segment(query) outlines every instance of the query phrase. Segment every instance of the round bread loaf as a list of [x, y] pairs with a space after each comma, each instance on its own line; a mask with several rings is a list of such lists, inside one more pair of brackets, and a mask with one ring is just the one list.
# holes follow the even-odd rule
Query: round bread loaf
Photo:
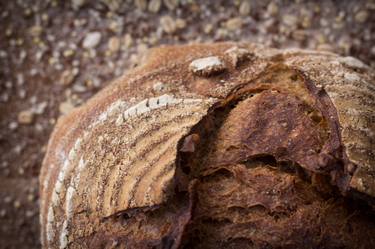
[[330, 53], [295, 49], [281, 50], [245, 43], [208, 44], [164, 47], [152, 50], [145, 58], [144, 64], [116, 80], [86, 103], [68, 115], [60, 118], [51, 136], [40, 176], [40, 214], [42, 243], [45, 248], [375, 248], [375, 72], [359, 60]]

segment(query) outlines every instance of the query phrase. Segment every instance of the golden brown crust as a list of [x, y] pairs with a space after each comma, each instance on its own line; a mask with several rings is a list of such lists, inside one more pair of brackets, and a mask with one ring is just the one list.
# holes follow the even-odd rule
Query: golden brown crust
[[[142, 131], [146, 131], [157, 117], [163, 116], [166, 109], [165, 124], [174, 119], [177, 127], [169, 126], [158, 134], [166, 135], [168, 129], [177, 131], [170, 135], [141, 146], [150, 147], [170, 141], [171, 147], [165, 147], [171, 157], [165, 161], [172, 162], [176, 156], [174, 148], [196, 123], [212, 109], [214, 104], [221, 100], [223, 106], [237, 96], [269, 89], [290, 93], [316, 109], [327, 107], [330, 111], [322, 114], [328, 121], [338, 119], [337, 136], [336, 143], [342, 144], [338, 157], [345, 164], [336, 175], [335, 184], [340, 185], [340, 181], [350, 181], [350, 188], [370, 196], [375, 197], [375, 107], [374, 71], [354, 59], [340, 57], [335, 54], [300, 50], [281, 50], [271, 49], [254, 44], [219, 43], [182, 46], [174, 46], [155, 49], [146, 58], [145, 64], [118, 79], [86, 103], [67, 116], [60, 118], [51, 137], [40, 177], [41, 187], [41, 209], [42, 241], [45, 247], [63, 247], [81, 237], [93, 234], [93, 227], [100, 224], [102, 218], [130, 208], [149, 206], [162, 203], [168, 194], [161, 189], [156, 190], [155, 201], [146, 202], [140, 200], [146, 189], [134, 194], [139, 201], [133, 204], [127, 203], [128, 199], [115, 198], [111, 206], [111, 199], [107, 201], [97, 196], [95, 191], [88, 195], [90, 187], [101, 191], [101, 196], [108, 196], [108, 183], [117, 186], [112, 180], [115, 171], [104, 166], [95, 173], [89, 170], [81, 176], [84, 182], [76, 186], [72, 176], [77, 177], [77, 168], [92, 164], [92, 168], [108, 165], [121, 168], [121, 160], [130, 160], [124, 151], [131, 151], [136, 144], [120, 146], [126, 140], [133, 140], [132, 136], [136, 133], [134, 124], [145, 122], [145, 128], [137, 127]], [[169, 107], [163, 106], [160, 112], [148, 111], [134, 119], [122, 121], [118, 116], [147, 99], [160, 97], [169, 96], [167, 102], [179, 99]], [[196, 74], [189, 66], [194, 60], [215, 55], [226, 66], [217, 74]], [[233, 59], [233, 47], [245, 48], [249, 53], [244, 58]], [[69, 204], [77, 215], [77, 223], [71, 223], [68, 208]], [[66, 203], [66, 195], [77, 194], [72, 204]], [[299, 77], [298, 84], [294, 85], [287, 80], [292, 76]], [[177, 126], [180, 121], [186, 124], [186, 130], [180, 132]], [[312, 171], [322, 171], [310, 165], [301, 165]], [[106, 147], [104, 155], [98, 158], [102, 144]], [[88, 204], [73, 204], [82, 198], [86, 200]], [[73, 231], [73, 227], [88, 226], [93, 226]], [[97, 141], [101, 134], [107, 135], [101, 141]], [[92, 214], [88, 219], [81, 216], [88, 213]], [[325, 101], [323, 96], [318, 94], [326, 94], [329, 98]], [[183, 119], [178, 115], [184, 113], [187, 118]], [[307, 84], [313, 85], [314, 89], [308, 89]], [[330, 173], [330, 169], [323, 169], [324, 173]], [[295, 157], [289, 159], [300, 163]], [[130, 173], [128, 181], [134, 177]], [[317, 136], [327, 137], [326, 133]], [[150, 175], [148, 181], [155, 179]], [[141, 163], [139, 168], [145, 167]]]

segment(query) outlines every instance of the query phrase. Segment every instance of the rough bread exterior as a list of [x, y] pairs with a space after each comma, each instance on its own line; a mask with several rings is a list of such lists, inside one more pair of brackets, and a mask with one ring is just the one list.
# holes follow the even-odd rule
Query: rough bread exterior
[[[166, 248], [189, 247], [188, 238], [195, 238], [189, 227], [198, 224], [196, 229], [207, 234], [209, 245], [195, 248], [212, 248], [220, 239], [236, 237], [227, 231], [208, 228], [196, 217], [207, 216], [219, 220], [234, 219], [232, 214], [212, 204], [222, 201], [236, 202], [223, 193], [213, 193], [208, 190], [231, 188], [218, 172], [224, 169], [236, 178], [241, 171], [246, 181], [262, 179], [263, 188], [280, 189], [278, 199], [267, 199], [263, 196], [255, 197], [262, 187], [241, 185], [245, 196], [252, 192], [255, 198], [251, 203], [255, 206], [259, 204], [273, 211], [279, 207], [275, 204], [288, 200], [299, 207], [307, 204], [288, 192], [291, 187], [296, 194], [301, 190], [315, 193], [311, 186], [322, 177], [328, 176], [330, 184], [340, 191], [339, 196], [359, 196], [372, 206], [375, 195], [375, 72], [357, 59], [339, 56], [331, 53], [301, 50], [279, 50], [248, 43], [220, 43], [163, 47], [152, 50], [142, 66], [124, 75], [70, 114], [60, 118], [51, 136], [40, 176], [42, 244], [44, 248], [98, 248], [116, 246], [120, 248], [150, 248], [159, 246]], [[269, 168], [267, 166], [280, 167], [280, 162], [288, 162], [302, 169], [308, 180]], [[366, 238], [375, 232], [375, 224], [366, 224], [365, 219], [359, 218], [353, 222], [354, 232]], [[297, 221], [315, 219], [304, 215], [331, 208], [319, 204], [317, 208], [309, 207], [300, 212], [300, 217], [291, 219], [301, 231]], [[338, 224], [330, 223], [332, 213], [337, 212], [339, 218], [347, 219], [346, 209], [340, 206], [336, 211], [327, 211], [325, 228], [332, 229]], [[306, 241], [286, 242], [279, 239], [269, 239], [269, 245], [283, 247], [303, 245]], [[263, 234], [249, 235], [244, 233], [238, 237], [251, 238], [253, 248], [264, 246]], [[160, 210], [166, 213], [163, 222], [176, 225], [160, 226], [161, 222], [147, 213]], [[345, 245], [355, 245], [356, 241], [345, 243], [347, 234], [333, 234], [331, 238], [342, 239]], [[175, 199], [176, 188], [187, 192], [187, 199]], [[254, 159], [249, 166], [251, 159], [267, 154], [275, 159], [271, 162]], [[311, 194], [307, 199], [321, 203], [326, 200], [318, 194]], [[188, 173], [182, 173], [181, 165], [199, 165], [199, 170], [191, 168]], [[219, 112], [224, 113], [218, 129], [210, 118], [220, 116]], [[111, 222], [124, 214], [130, 218], [125, 223]], [[258, 230], [267, 229], [266, 218], [255, 226]], [[231, 246], [241, 247], [244, 242], [235, 240]], [[216, 181], [200, 180], [213, 174]], [[279, 236], [284, 237], [280, 228], [273, 225]], [[236, 227], [231, 227], [237, 235], [243, 232]], [[311, 233], [321, 225], [311, 224]], [[375, 244], [373, 237], [364, 247]], [[206, 130], [216, 130], [215, 137]], [[312, 241], [322, 248], [323, 242]], [[243, 165], [255, 169], [249, 172]], [[362, 233], [361, 226], [367, 229], [367, 233]], [[230, 183], [238, 187], [242, 183]], [[125, 225], [130, 231], [122, 231]], [[284, 181], [283, 186], [274, 184]], [[139, 230], [130, 230], [133, 225]], [[288, 115], [289, 120], [280, 119]], [[257, 117], [253, 123], [247, 121]], [[248, 131], [254, 131], [251, 138]]]

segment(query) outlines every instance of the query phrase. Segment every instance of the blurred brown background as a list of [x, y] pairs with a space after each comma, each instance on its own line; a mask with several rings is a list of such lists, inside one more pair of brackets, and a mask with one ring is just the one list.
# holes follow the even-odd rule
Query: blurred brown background
[[105, 0], [99, 1], [77, 0], [12, 1], [2, 0], [0, 4], [0, 248], [39, 248], [38, 207], [38, 174], [49, 135], [57, 118], [79, 105], [107, 84], [109, 80], [121, 75], [128, 69], [137, 65], [137, 55], [145, 52], [148, 48], [162, 44], [176, 44], [230, 40], [259, 42], [274, 47], [299, 47], [331, 51], [359, 58], [374, 68], [375, 64], [375, 1], [276, 1], [249, 1], [243, 0], [229, 1], [165, 0]]

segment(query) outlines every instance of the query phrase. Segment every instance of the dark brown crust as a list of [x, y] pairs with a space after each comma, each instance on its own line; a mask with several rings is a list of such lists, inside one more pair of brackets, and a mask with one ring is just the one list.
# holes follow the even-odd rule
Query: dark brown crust
[[299, 71], [300, 75], [303, 77], [305, 84], [307, 88], [310, 92], [317, 100], [315, 107], [320, 111], [327, 121], [331, 130], [329, 142], [326, 149], [331, 154], [335, 157], [336, 163], [337, 166], [335, 170], [330, 171], [331, 176], [332, 180], [340, 189], [344, 195], [349, 189], [350, 181], [355, 170], [357, 166], [350, 162], [343, 147], [341, 138], [340, 134], [341, 132], [337, 112], [331, 100], [325, 90], [317, 88], [308, 78], [303, 72]]
[[[324, 125], [324, 117], [317, 123], [307, 115], [308, 106], [296, 97], [274, 91], [265, 90], [238, 103], [224, 118], [217, 132], [210, 135], [209, 141], [215, 141], [204, 160], [197, 150], [198, 156], [185, 155], [184, 164], [197, 167], [199, 173], [192, 169], [200, 180], [197, 186], [197, 200], [191, 222], [185, 234], [183, 248], [224, 248], [229, 245], [238, 248], [353, 248], [359, 245], [370, 249], [375, 243], [371, 234], [375, 234], [375, 223], [369, 222], [366, 217], [370, 211], [365, 209], [357, 209], [357, 214], [352, 216], [353, 208], [346, 203], [352, 201], [341, 198], [335, 190], [325, 184], [320, 174], [328, 174], [333, 171], [341, 171], [334, 158], [323, 163], [319, 169], [308, 167], [315, 155], [317, 160], [313, 165], [319, 165], [323, 153], [323, 158], [335, 152], [336, 146], [330, 152], [330, 138], [325, 134], [321, 135], [321, 129], [331, 129]], [[280, 151], [280, 142], [288, 140], [287, 134], [291, 135], [294, 130], [297, 137], [291, 136], [297, 140]], [[308, 173], [307, 178], [299, 176], [299, 165]], [[311, 157], [306, 157], [313, 148], [319, 152]], [[208, 135], [203, 130], [202, 138]], [[212, 125], [213, 121], [205, 121]], [[297, 128], [297, 123], [303, 126]], [[284, 119], [286, 125], [281, 124]], [[203, 149], [205, 155], [207, 150]], [[298, 152], [299, 148], [304, 150]]]
[[[312, 248], [373, 247], [374, 223], [367, 219], [368, 206], [353, 207], [347, 204], [351, 199], [342, 197], [336, 190], [337, 186], [344, 195], [356, 166], [349, 161], [340, 138], [341, 130], [337, 110], [324, 89], [317, 88], [303, 72], [284, 64], [288, 55], [277, 54], [266, 58], [253, 57], [233, 66], [223, 52], [235, 44], [225, 43], [214, 45], [189, 45], [183, 52], [177, 48], [161, 49], [153, 54], [145, 66], [116, 82], [71, 115], [60, 120], [51, 139], [44, 165], [53, 166], [52, 170], [44, 166], [41, 175], [42, 182], [46, 179], [46, 171], [51, 172], [48, 180], [54, 185], [62, 163], [59, 153], [67, 154], [75, 140], [110, 104], [119, 99], [128, 99], [135, 95], [137, 101], [161, 94], [152, 90], [152, 84], [157, 81], [170, 82], [168, 92], [180, 96], [216, 97], [221, 101], [211, 108], [211, 113], [192, 129], [190, 139], [180, 141], [180, 153], [177, 157], [179, 164], [176, 170], [174, 190], [166, 193], [170, 198], [161, 206], [156, 206], [151, 209], [136, 208], [134, 213], [130, 210], [124, 210], [123, 214], [129, 211], [128, 218], [131, 223], [121, 224], [117, 215], [94, 224], [91, 235], [73, 240], [69, 245], [73, 247], [98, 247], [125, 244], [132, 248], [176, 248], [180, 246], [199, 248], [240, 247], [262, 248], [266, 247], [287, 248], [303, 247], [307, 244]], [[227, 197], [219, 198], [215, 191], [227, 186], [222, 181], [229, 181], [234, 186], [244, 186], [237, 190], [243, 194], [238, 205], [240, 210], [247, 209], [246, 196], [257, 199], [261, 209], [250, 207], [247, 211], [250, 218], [258, 220], [251, 227], [235, 222], [233, 210], [218, 210], [225, 219], [216, 217], [216, 209]], [[218, 55], [227, 65], [225, 72], [205, 79], [186, 70], [191, 60], [210, 55]], [[48, 205], [51, 201], [52, 187], [44, 188], [41, 184], [42, 197], [46, 205], [42, 205], [42, 223], [45, 227]], [[260, 191], [269, 187], [269, 191], [277, 190], [274, 199], [268, 199], [270, 194]], [[260, 233], [237, 237], [232, 234], [248, 233], [252, 228]], [[206, 241], [199, 240], [194, 231], [199, 231], [206, 235]], [[234, 118], [231, 131], [225, 131], [226, 122]], [[178, 220], [177, 225], [163, 229], [166, 223]], [[280, 217], [275, 217], [269, 213], [280, 212], [283, 222], [280, 228]], [[292, 139], [289, 146], [283, 145], [282, 140]], [[289, 224], [294, 228], [289, 231], [284, 228]], [[286, 180], [279, 190], [277, 183]], [[74, 121], [83, 113], [80, 123]], [[227, 143], [222, 148], [216, 143]], [[210, 183], [211, 178], [219, 180]], [[257, 46], [248, 45], [252, 50]], [[342, 231], [338, 226], [346, 226]], [[244, 146], [238, 147], [238, 141]], [[275, 204], [285, 202], [279, 206]]]
[[319, 129], [323, 128], [308, 117], [308, 112], [313, 112], [306, 104], [294, 97], [286, 94], [269, 91], [264, 91], [244, 101], [233, 110], [228, 118], [233, 117], [233, 121], [228, 126], [224, 125], [223, 129], [229, 130], [225, 136], [219, 136], [217, 139], [224, 142], [213, 148], [218, 152], [210, 157], [209, 162], [214, 165], [219, 164], [230, 164], [235, 161], [238, 162], [245, 161], [258, 155], [272, 155], [279, 161], [291, 161], [297, 163], [307, 170], [315, 172], [326, 172], [328, 165], [322, 163], [327, 156], [322, 151], [325, 143], [324, 138], [325, 134], [320, 134]]
[[185, 248], [224, 248], [225, 244], [229, 245], [236, 241], [236, 248], [243, 248], [247, 246], [254, 248], [356, 248], [359, 244], [365, 248], [371, 248], [375, 242], [372, 236], [374, 232], [374, 224], [367, 222], [365, 212], [351, 217], [351, 209], [341, 200], [325, 199], [309, 184], [292, 175], [280, 171], [259, 162], [255, 167], [250, 169], [244, 165], [234, 165], [223, 168], [219, 171], [212, 172], [203, 179], [197, 190], [199, 197], [192, 221], [187, 234]]
[[[359, 211], [357, 216], [350, 218], [350, 223], [338, 224], [347, 220], [352, 212], [351, 207], [343, 203], [351, 200], [335, 199], [330, 199], [337, 195], [334, 190], [322, 186], [324, 179], [317, 174], [313, 174], [310, 179], [313, 185], [298, 178], [298, 167], [293, 163], [286, 168], [295, 175], [291, 175], [278, 171], [285, 169], [283, 165], [272, 160], [265, 163], [258, 161], [264, 155], [273, 154], [278, 161], [285, 159], [272, 150], [272, 144], [267, 138], [267, 130], [273, 130], [270, 136], [281, 133], [275, 128], [263, 126], [258, 137], [250, 139], [240, 130], [249, 130], [245, 122], [255, 122], [262, 118], [262, 113], [274, 117], [283, 117], [289, 120], [294, 120], [292, 126], [300, 119], [293, 115], [293, 111], [297, 109], [292, 105], [289, 110], [283, 103], [292, 103], [298, 100], [283, 94], [264, 91], [255, 95], [264, 101], [257, 104], [254, 110], [261, 112], [248, 114], [253, 117], [258, 117], [254, 120], [248, 119], [245, 113], [248, 108], [239, 111], [240, 115], [233, 111], [234, 125], [238, 124], [238, 128], [231, 129], [222, 124], [221, 129], [238, 132], [239, 139], [247, 138], [260, 144], [245, 146], [245, 152], [238, 147], [234, 147], [230, 143], [236, 141], [236, 135], [230, 133], [225, 137], [215, 136], [214, 141], [229, 143], [225, 148], [215, 147], [213, 151], [212, 159], [204, 162], [206, 168], [203, 172], [202, 181], [197, 187], [198, 199], [192, 222], [187, 232], [184, 245], [188, 248], [216, 248], [231, 245], [241, 248], [248, 246], [255, 248], [269, 247], [274, 248], [327, 248], [356, 247], [359, 243], [366, 248], [371, 248], [375, 242], [372, 239], [368, 240], [375, 231], [375, 224], [366, 220], [366, 211]], [[244, 186], [231, 191], [237, 194], [244, 190], [242, 199], [235, 198], [238, 204], [233, 204], [229, 199], [232, 195], [220, 195], [224, 188], [233, 188], [237, 184], [223, 185], [219, 179], [228, 179], [224, 169]], [[312, 142], [304, 132], [312, 132], [316, 129], [330, 129], [330, 126], [322, 127], [318, 125], [314, 127], [303, 127], [298, 133], [304, 146], [309, 147], [308, 143]], [[319, 171], [325, 174], [334, 171], [342, 171], [341, 165], [336, 163], [334, 159], [330, 161], [325, 161]], [[233, 205], [240, 210], [246, 211], [250, 220], [243, 225], [245, 217], [240, 217], [227, 205]], [[324, 144], [323, 148], [330, 148], [332, 137], [324, 136], [315, 144]], [[276, 110], [278, 105], [282, 112], [278, 115], [263, 106], [264, 103], [276, 103], [272, 108]], [[264, 178], [253, 177], [252, 180], [246, 178], [256, 172], [262, 172]], [[334, 154], [339, 147], [332, 146], [330, 150], [324, 152], [340, 157]], [[284, 150], [284, 157], [288, 154], [294, 156], [299, 153]], [[254, 209], [247, 207], [249, 200], [253, 200]], [[309, 171], [316, 171], [316, 169], [309, 169], [304, 162], [299, 162]], [[281, 184], [280, 179], [290, 179], [289, 183]], [[275, 101], [266, 98], [279, 96], [281, 97]], [[211, 185], [205, 186], [206, 178], [210, 179]], [[279, 200], [271, 199], [276, 192]], [[336, 226], [343, 226], [343, 230], [336, 230]], [[189, 159], [188, 164], [194, 163], [198, 161]], [[246, 149], [252, 151], [250, 157], [247, 153]], [[267, 182], [275, 176], [275, 182]], [[247, 194], [246, 187], [253, 189]], [[245, 162], [247, 166], [234, 163]], [[354, 240], [352, 236], [357, 238], [361, 237], [364, 239]], [[318, 133], [311, 137], [319, 138]], [[271, 147], [261, 148], [262, 144]], [[270, 170], [269, 166], [278, 168]], [[300, 114], [304, 115], [303, 107]], [[277, 141], [277, 136], [271, 138]], [[362, 232], [362, 226], [367, 228]], [[230, 152], [226, 148], [233, 148]], [[278, 186], [285, 189], [278, 190]], [[321, 234], [322, 229], [327, 232]], [[298, 237], [303, 233], [305, 237]], [[230, 115], [224, 119], [230, 119]], [[289, 159], [293, 162], [294, 157]], [[301, 106], [305, 105], [300, 101]], [[291, 126], [289, 130], [294, 130]], [[322, 115], [321, 119], [326, 118]], [[289, 229], [285, 230], [286, 225]]]

